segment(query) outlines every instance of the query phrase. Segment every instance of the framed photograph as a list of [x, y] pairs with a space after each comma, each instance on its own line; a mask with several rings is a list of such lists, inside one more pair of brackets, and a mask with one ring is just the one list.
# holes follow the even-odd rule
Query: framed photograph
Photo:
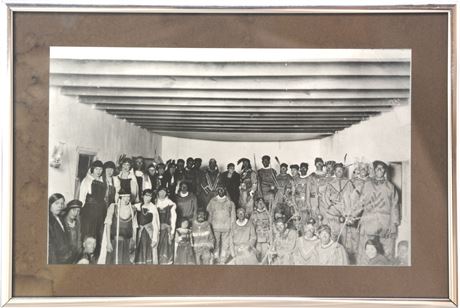
[[452, 307], [457, 305], [456, 131], [456, 73], [455, 5], [398, 7], [230, 6], [225, 7], [140, 5], [32, 4], [14, 1], [3, 4], [5, 44], [2, 55], [6, 104], [2, 108], [2, 271], [2, 306], [82, 306], [142, 306], [291, 306], [364, 307], [425, 305]]

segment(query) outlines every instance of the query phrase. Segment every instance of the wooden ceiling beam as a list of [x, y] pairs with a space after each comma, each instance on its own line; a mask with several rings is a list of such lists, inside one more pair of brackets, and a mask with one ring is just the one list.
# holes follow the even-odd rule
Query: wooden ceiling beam
[[130, 122], [139, 126], [158, 127], [179, 127], [216, 128], [258, 128], [262, 129], [267, 128], [287, 128], [324, 128], [328, 129], [335, 128], [343, 128], [351, 126], [351, 124], [341, 124], [333, 123], [319, 124], [299, 123], [291, 124], [293, 123], [275, 124], [258, 124], [236, 123], [193, 123], [184, 122], [179, 124], [177, 123], [169, 123], [147, 122]]
[[271, 127], [263, 128], [227, 127], [218, 128], [214, 127], [206, 127], [170, 126], [151, 126], [145, 125], [140, 127], [154, 131], [172, 131], [195, 132], [262, 132], [279, 132], [292, 133], [296, 132], [311, 133], [332, 133], [344, 129], [339, 127], [337, 128], [273, 128]]
[[334, 89], [326, 90], [310, 90], [306, 91], [298, 90], [262, 90], [196, 90], [192, 89], [179, 91], [175, 90], [167, 89], [129, 88], [124, 87], [118, 88], [114, 88], [96, 87], [92, 86], [86, 87], [66, 86], [61, 88], [61, 93], [65, 95], [80, 96], [99, 96], [122, 97], [138, 97], [161, 98], [206, 99], [246, 99], [269, 100], [295, 100], [300, 99], [305, 100], [314, 99], [349, 99], [382, 98], [409, 98], [410, 94], [409, 89], [392, 90], [380, 89], [358, 90], [338, 90]]
[[188, 124], [198, 124], [202, 123], [215, 124], [223, 123], [230, 124], [244, 123], [248, 125], [258, 124], [259, 125], [267, 124], [271, 125], [275, 125], [279, 124], [283, 125], [304, 124], [325, 124], [344, 125], [358, 123], [360, 120], [347, 121], [341, 120], [328, 119], [324, 120], [298, 120], [290, 119], [268, 120], [247, 120], [211, 119], [204, 120], [186, 119], [142, 119], [132, 118], [126, 117], [125, 119], [130, 122], [137, 123], [165, 123]]
[[398, 106], [408, 103], [408, 99], [391, 98], [387, 99], [335, 100], [274, 100], [270, 101], [262, 100], [253, 100], [233, 99], [211, 100], [195, 99], [191, 100], [185, 99], [134, 98], [119, 98], [107, 97], [79, 96], [79, 102], [87, 104], [133, 106], [170, 106], [203, 107], [242, 107], [246, 108], [251, 107], [258, 107], [262, 106], [271, 108], [274, 107], [284, 107], [288, 108], [293, 107], [356, 107], [379, 106]]
[[54, 74], [58, 73], [115, 75], [119, 74], [124, 75], [175, 76], [266, 76], [274, 75], [279, 76], [346, 75], [355, 75], [402, 76], [410, 76], [410, 62], [336, 62], [332, 61], [328, 62], [260, 62], [256, 63], [242, 62], [187, 62], [155, 61], [121, 61], [99, 60], [85, 60], [51, 59], [50, 64], [50, 72]]
[[262, 89], [271, 90], [294, 90], [331, 89], [410, 89], [410, 77], [406, 76], [365, 76], [359, 76], [309, 77], [280, 77], [276, 76], [268, 77], [177, 77], [169, 76], [163, 77], [141, 76], [135, 76], [109, 75], [111, 76], [97, 75], [59, 74], [50, 74], [50, 86], [79, 86], [116, 87], [168, 89], [239, 89], [246, 90], [251, 89], [258, 90]]
[[115, 105], [102, 104], [104, 105], [95, 104], [95, 108], [101, 110], [113, 111], [114, 110], [125, 110], [148, 111], [171, 111], [194, 112], [201, 112], [205, 113], [210, 111], [223, 113], [222, 115], [228, 112], [241, 112], [245, 113], [250, 112], [260, 112], [269, 111], [279, 113], [315, 112], [328, 113], [335, 113], [339, 111], [344, 112], [379, 112], [391, 109], [391, 106], [349, 107], [334, 107], [330, 108], [324, 107], [297, 107], [293, 106], [285, 107], [272, 107], [268, 106], [254, 107], [220, 107], [200, 106], [196, 107], [182, 106], [138, 106], [128, 105], [124, 106], [120, 105]]

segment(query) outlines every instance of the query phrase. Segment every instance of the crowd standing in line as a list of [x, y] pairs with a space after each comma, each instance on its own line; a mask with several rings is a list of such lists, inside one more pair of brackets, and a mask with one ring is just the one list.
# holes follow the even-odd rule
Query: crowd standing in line
[[396, 248], [396, 240], [401, 219], [399, 197], [396, 187], [387, 179], [388, 165], [382, 161], [375, 161], [371, 164], [358, 163], [348, 178], [349, 166], [333, 161], [324, 162], [321, 157], [314, 160], [314, 171], [308, 174], [309, 165], [305, 162], [288, 166], [276, 159], [278, 168], [273, 168], [270, 156], [263, 155], [260, 169], [252, 166], [250, 159], [242, 158], [237, 163], [241, 172], [236, 171], [234, 163], [228, 163], [226, 171], [220, 172], [216, 159], [210, 159], [207, 167], [202, 168], [201, 158], [153, 163], [145, 166], [143, 157], [128, 158], [122, 155], [118, 163], [94, 161], [80, 187], [79, 198], [66, 203], [63, 194], [56, 193], [49, 196], [49, 264], [166, 264], [309, 265], [408, 265], [408, 241], [400, 241]]

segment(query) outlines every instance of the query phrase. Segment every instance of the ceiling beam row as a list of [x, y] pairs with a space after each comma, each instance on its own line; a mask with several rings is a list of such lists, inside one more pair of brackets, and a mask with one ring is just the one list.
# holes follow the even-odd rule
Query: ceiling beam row
[[265, 77], [188, 77], [166, 76], [148, 76], [142, 75], [134, 76], [112, 75], [108, 76], [95, 74], [91, 75], [65, 74], [50, 74], [50, 86], [72, 86], [87, 87], [97, 85], [100, 87], [117, 88], [125, 88], [174, 89], [180, 90], [191, 89], [224, 89], [259, 90], [263, 89], [268, 90], [297, 90], [358, 89], [408, 89], [410, 86], [410, 78], [405, 76], [347, 76], [293, 77], [279, 77], [275, 76]]
[[113, 88], [101, 87], [96, 84], [88, 87], [70, 86], [65, 86], [61, 88], [62, 95], [83, 96], [97, 96], [117, 98], [134, 98], [141, 97], [170, 99], [168, 98], [223, 100], [230, 99], [238, 99], [273, 100], [311, 100], [338, 99], [380, 99], [393, 98], [408, 99], [410, 95], [409, 89], [390, 90], [384, 89], [371, 89], [365, 90], [359, 89], [339, 90], [335, 89], [323, 90], [287, 90], [285, 89], [279, 90], [197, 90], [191, 89], [178, 91], [169, 89], [128, 88], [127, 87]]
[[78, 60], [52, 59], [50, 65], [51, 74], [61, 74], [90, 75], [96, 72], [102, 75], [123, 75], [130, 76], [137, 75], [160, 76], [191, 76], [195, 77], [204, 76], [245, 76], [249, 77], [264, 76], [346, 76], [410, 76], [410, 62], [404, 62], [281, 62], [253, 62], [249, 63], [239, 62], [182, 62], [160, 61], [121, 61], [99, 60]]

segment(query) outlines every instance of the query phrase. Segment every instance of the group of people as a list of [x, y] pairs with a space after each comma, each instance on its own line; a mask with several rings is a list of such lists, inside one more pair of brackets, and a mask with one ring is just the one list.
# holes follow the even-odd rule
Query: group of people
[[143, 157], [121, 157], [118, 163], [94, 161], [80, 187], [79, 198], [66, 203], [63, 195], [57, 193], [49, 196], [49, 263], [66, 264], [155, 264], [318, 265], [408, 265], [408, 241], [396, 242], [401, 219], [399, 197], [395, 186], [387, 179], [388, 165], [380, 160], [371, 164], [357, 163], [350, 175], [349, 166], [333, 161], [324, 162], [322, 158], [315, 158], [313, 172], [308, 173], [309, 165], [305, 162], [289, 165], [277, 162], [277, 167], [273, 168], [270, 156], [264, 155], [261, 168], [253, 167], [250, 159], [241, 158], [236, 165], [241, 167], [238, 173], [234, 163], [229, 163], [225, 171], [221, 172], [214, 158], [203, 168], [201, 158], [191, 158], [149, 163], [146, 167]]

